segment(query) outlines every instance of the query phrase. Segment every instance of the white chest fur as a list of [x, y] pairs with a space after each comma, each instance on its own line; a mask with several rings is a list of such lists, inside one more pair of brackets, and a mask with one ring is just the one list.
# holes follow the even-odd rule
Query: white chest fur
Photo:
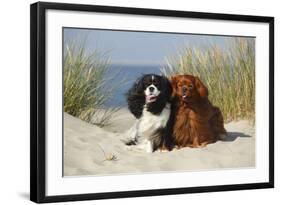
[[160, 128], [164, 128], [166, 125], [170, 115], [171, 110], [170, 109], [170, 104], [168, 103], [167, 102], [166, 106], [159, 115], [152, 114], [151, 112], [147, 111], [147, 109], [148, 108], [144, 107], [143, 113], [140, 119], [139, 120], [137, 135], [142, 138], [143, 137], [147, 139], [149, 139], [150, 136], [153, 135], [156, 130]]
[[155, 115], [150, 112], [148, 112], [145, 106], [141, 117], [141, 118], [137, 120], [130, 130], [129, 129], [125, 135], [125, 136], [128, 139], [123, 141], [132, 141], [137, 142], [136, 150], [137, 149], [144, 150], [150, 154], [153, 150], [153, 140], [151, 140], [151, 138], [159, 128], [164, 128], [166, 125], [168, 121], [171, 112], [169, 103], [167, 103], [165, 107], [159, 115]]

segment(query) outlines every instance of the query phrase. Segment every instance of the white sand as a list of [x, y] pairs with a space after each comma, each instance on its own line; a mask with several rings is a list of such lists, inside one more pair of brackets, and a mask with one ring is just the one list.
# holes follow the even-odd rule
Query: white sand
[[[160, 152], [148, 153], [131, 150], [119, 140], [123, 137], [121, 133], [125, 131], [131, 127], [135, 120], [128, 110], [122, 109], [115, 114], [113, 124], [102, 129], [84, 122], [68, 114], [64, 114], [64, 176], [83, 175], [96, 175], [117, 174], [132, 173], [157, 172], [161, 171], [208, 170], [212, 169], [254, 167], [255, 165], [255, 131], [254, 126], [247, 121], [232, 122], [225, 125], [228, 132], [228, 136], [224, 141], [220, 141], [203, 148], [185, 148], [168, 152]], [[114, 160], [105, 160], [105, 158], [113, 159], [113, 155], [117, 158]], [[102, 149], [104, 150], [106, 157], [104, 155]]]

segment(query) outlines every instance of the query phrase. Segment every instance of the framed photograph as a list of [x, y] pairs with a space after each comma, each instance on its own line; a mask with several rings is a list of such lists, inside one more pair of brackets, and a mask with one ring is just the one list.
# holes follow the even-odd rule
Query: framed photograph
[[37, 203], [82, 200], [89, 200], [175, 194], [267, 188], [274, 188], [274, 17], [222, 14], [167, 10], [40, 2], [31, 5], [31, 34], [30, 38], [31, 52], [31, 89], [30, 190], [30, 199]]

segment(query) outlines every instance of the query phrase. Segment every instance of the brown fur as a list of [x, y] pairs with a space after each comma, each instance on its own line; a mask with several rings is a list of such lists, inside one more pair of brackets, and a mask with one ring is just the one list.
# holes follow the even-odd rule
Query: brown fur
[[[216, 142], [219, 138], [226, 134], [226, 131], [224, 127], [222, 114], [219, 108], [212, 105], [208, 98], [208, 91], [205, 85], [196, 77], [189, 75], [176, 75], [171, 78], [171, 80], [173, 91], [172, 99], [173, 97], [174, 115], [173, 136], [175, 145], [179, 147], [199, 147], [206, 146], [207, 144]], [[187, 91], [183, 91], [184, 88]]]

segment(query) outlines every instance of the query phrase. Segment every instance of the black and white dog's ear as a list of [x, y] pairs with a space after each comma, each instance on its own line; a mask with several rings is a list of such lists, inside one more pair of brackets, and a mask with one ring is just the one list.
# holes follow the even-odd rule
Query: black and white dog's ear
[[131, 91], [132, 91], [137, 94], [140, 95], [138, 94], [143, 94], [144, 90], [143, 81], [143, 77], [139, 77], [135, 82], [132, 88], [131, 87]]
[[143, 82], [143, 77], [141, 77], [137, 79], [133, 85], [129, 90], [127, 94], [127, 99], [128, 107], [131, 112], [136, 118], [140, 118], [142, 114], [143, 107], [145, 103], [144, 89]]

